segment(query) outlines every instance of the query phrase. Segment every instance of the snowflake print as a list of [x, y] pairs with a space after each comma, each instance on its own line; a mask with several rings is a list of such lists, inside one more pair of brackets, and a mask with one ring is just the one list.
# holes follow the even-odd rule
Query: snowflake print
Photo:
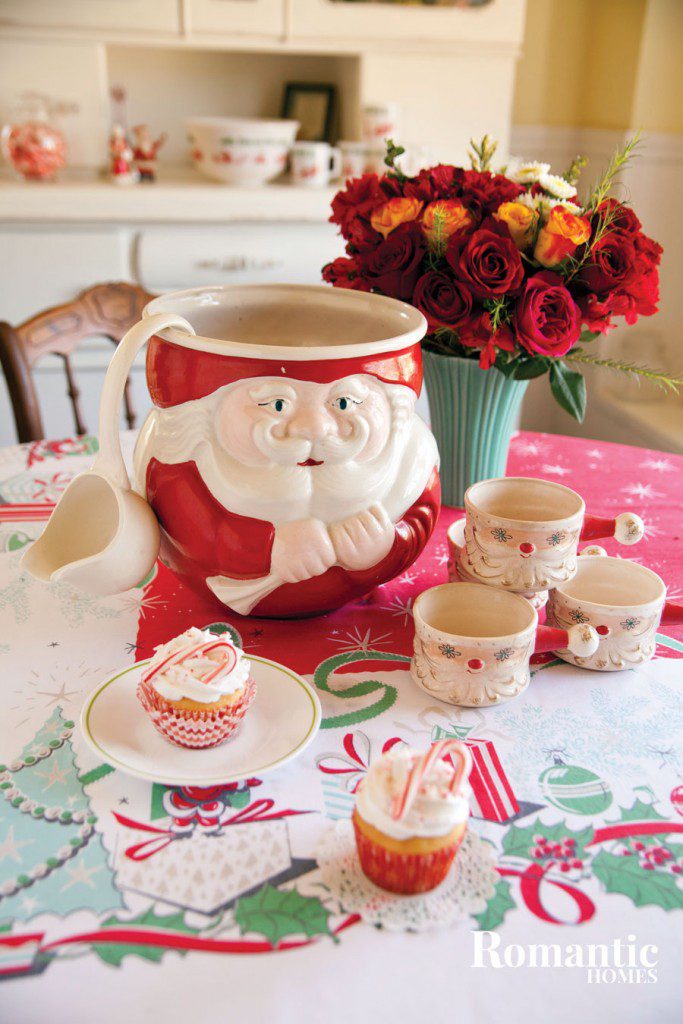
[[500, 527], [496, 527], [491, 529], [491, 533], [495, 540], [501, 543], [505, 543], [512, 540], [512, 535], [507, 532], [504, 528]]
[[452, 659], [461, 656], [461, 652], [457, 651], [451, 644], [443, 643], [439, 645], [439, 651], [448, 659]]
[[513, 653], [513, 648], [509, 647], [505, 647], [495, 653], [495, 658], [498, 662], [502, 662], [506, 661], [510, 658]]
[[570, 612], [570, 617], [572, 621], [578, 624], [587, 623], [590, 619], [579, 609], [572, 609]]
[[673, 471], [674, 467], [669, 459], [663, 458], [650, 458], [640, 464], [641, 468], [645, 468], [660, 472], [666, 472]]
[[564, 531], [556, 531], [549, 535], [546, 539], [546, 543], [551, 546], [556, 546], [564, 542], [566, 535]]
[[343, 635], [334, 637], [330, 636], [331, 643], [339, 644], [341, 650], [346, 651], [361, 651], [376, 650], [378, 647], [385, 646], [392, 634], [388, 633], [377, 635], [373, 635], [369, 629], [363, 634], [357, 626], [353, 630], [346, 631]]
[[393, 616], [401, 618], [406, 625], [413, 616], [412, 606], [413, 598], [403, 599], [399, 597], [395, 597], [389, 605], [384, 606], [384, 610], [391, 612]]
[[642, 500], [643, 499], [652, 500], [663, 497], [661, 493], [654, 491], [651, 484], [635, 483], [622, 488], [623, 493]]
[[620, 623], [621, 628], [627, 631], [631, 631], [639, 625], [640, 619], [636, 617], [628, 617]]
[[569, 474], [571, 470], [565, 467], [556, 464], [554, 465], [543, 465], [542, 469], [546, 474], [558, 476], [562, 477]]

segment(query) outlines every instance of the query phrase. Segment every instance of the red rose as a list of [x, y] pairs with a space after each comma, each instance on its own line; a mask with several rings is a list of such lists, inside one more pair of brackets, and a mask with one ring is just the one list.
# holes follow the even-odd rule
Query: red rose
[[337, 287], [363, 291], [370, 291], [371, 286], [365, 282], [360, 273], [357, 261], [352, 257], [340, 257], [323, 267], [322, 274], [323, 280]]
[[518, 291], [523, 284], [524, 270], [521, 256], [505, 225], [489, 219], [468, 237], [454, 236], [447, 250], [446, 258], [457, 276], [479, 300]]
[[588, 260], [581, 272], [580, 277], [583, 284], [590, 290], [601, 296], [618, 289], [623, 289], [631, 283], [637, 274], [635, 246], [632, 237], [619, 231], [611, 231], [602, 236], [591, 248]]
[[646, 273], [660, 264], [663, 249], [658, 243], [640, 231], [633, 239], [638, 261], [638, 266]]
[[372, 228], [367, 220], [356, 217], [347, 224], [346, 236], [348, 244], [347, 252], [366, 252], [377, 246], [382, 240], [382, 236]]
[[373, 250], [363, 255], [359, 260], [363, 277], [369, 285], [387, 295], [408, 301], [412, 298], [414, 286], [421, 271], [421, 265], [425, 250], [420, 227], [411, 223], [399, 227], [393, 232]]
[[450, 165], [438, 165], [431, 168], [422, 170], [414, 177], [405, 182], [404, 195], [423, 200], [426, 204], [439, 199], [447, 199], [459, 197], [464, 170]]
[[514, 182], [500, 174], [493, 174], [489, 172], [470, 171], [463, 171], [462, 180], [462, 201], [475, 212], [479, 212], [482, 215], [495, 213], [502, 203], [513, 200], [524, 191], [524, 186]]
[[577, 307], [559, 275], [547, 271], [539, 273], [528, 279], [525, 287], [517, 302], [515, 317], [516, 336], [519, 344], [532, 353], [556, 357], [564, 355], [578, 340], [580, 332], [580, 315]]
[[329, 219], [340, 226], [342, 234], [346, 237], [350, 223], [357, 217], [362, 217], [368, 220], [373, 209], [386, 200], [379, 184], [379, 177], [375, 174], [368, 174], [361, 177], [348, 181], [345, 189], [339, 191], [332, 200], [332, 215]]
[[412, 302], [427, 318], [430, 332], [441, 326], [456, 329], [464, 325], [469, 320], [472, 309], [472, 297], [465, 287], [445, 272], [429, 271], [418, 279], [413, 295]]
[[581, 322], [590, 331], [605, 334], [616, 325], [612, 321], [613, 312], [608, 302], [600, 300], [594, 293], [587, 293], [575, 299], [580, 312]]
[[602, 201], [597, 210], [593, 218], [596, 222], [599, 215], [611, 212], [611, 216], [609, 225], [609, 229], [622, 231], [627, 234], [634, 235], [641, 231], [641, 226], [640, 222], [632, 209], [612, 198]]

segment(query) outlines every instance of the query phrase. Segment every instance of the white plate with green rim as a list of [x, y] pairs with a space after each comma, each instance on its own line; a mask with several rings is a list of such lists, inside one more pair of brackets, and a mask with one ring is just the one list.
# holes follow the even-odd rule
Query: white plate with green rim
[[99, 684], [85, 701], [79, 722], [86, 741], [96, 755], [111, 766], [127, 774], [153, 782], [177, 786], [205, 786], [238, 781], [272, 771], [300, 755], [315, 737], [321, 722], [321, 706], [315, 691], [305, 680], [286, 667], [264, 658], [249, 655], [256, 687], [256, 695], [236, 734], [218, 746], [205, 749], [189, 749], [176, 746], [158, 733], [135, 695], [145, 661], [134, 664]]

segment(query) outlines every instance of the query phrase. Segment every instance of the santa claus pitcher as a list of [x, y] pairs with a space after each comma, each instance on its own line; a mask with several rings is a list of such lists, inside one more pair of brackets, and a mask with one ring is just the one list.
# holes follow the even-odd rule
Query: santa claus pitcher
[[147, 306], [134, 347], [148, 336], [147, 377], [154, 407], [141, 431], [135, 454], [135, 490], [151, 505], [160, 526], [162, 557], [191, 587], [206, 587], [236, 613], [270, 616], [300, 616], [328, 611], [365, 594], [405, 570], [419, 555], [432, 532], [439, 510], [438, 454], [433, 436], [414, 411], [422, 380], [420, 344], [427, 323], [416, 309], [383, 296], [317, 287], [260, 285], [193, 290], [159, 297]]

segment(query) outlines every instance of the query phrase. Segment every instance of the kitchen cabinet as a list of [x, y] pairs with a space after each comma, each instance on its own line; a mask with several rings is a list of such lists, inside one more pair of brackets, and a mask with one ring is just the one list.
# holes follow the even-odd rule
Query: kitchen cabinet
[[0, 28], [5, 29], [15, 27], [33, 29], [44, 31], [64, 29], [125, 31], [142, 33], [151, 32], [178, 34], [180, 30], [180, 0], [117, 0], [113, 2], [94, 2], [90, 0], [59, 0], [53, 3], [42, 0], [3, 0], [0, 4]]
[[198, 36], [207, 33], [240, 34], [265, 37], [273, 39], [283, 36], [285, 28], [285, 0], [189, 0], [187, 8], [187, 29], [191, 35]]

